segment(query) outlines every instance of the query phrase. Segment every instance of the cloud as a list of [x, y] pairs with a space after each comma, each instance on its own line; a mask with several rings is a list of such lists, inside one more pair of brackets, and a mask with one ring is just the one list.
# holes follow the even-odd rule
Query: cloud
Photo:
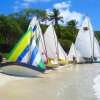
[[[65, 25], [66, 25], [68, 21], [72, 20], [76, 20], [78, 22], [77, 26], [80, 26], [81, 23], [83, 18], [84, 14], [81, 13], [76, 11], [72, 11], [70, 10], [71, 6], [71, 1], [66, 1], [68, 2], [60, 2], [53, 5], [53, 7], [59, 9], [60, 15], [61, 16], [63, 17], [63, 23], [59, 22], [60, 24]], [[52, 10], [51, 9], [47, 9], [47, 14], [51, 14], [52, 12]]]
[[30, 5], [34, 4], [32, 3], [43, 2], [48, 2], [52, 0], [16, 0], [14, 4], [14, 8], [13, 6], [15, 12], [19, 11], [21, 9], [30, 7]]
[[64, 26], [68, 21], [72, 20], [76, 20], [78, 22], [78, 26], [81, 22], [83, 17], [83, 14], [80, 13], [75, 11], [70, 11], [69, 9], [65, 9], [65, 10], [60, 9], [60, 16], [64, 17], [63, 18], [64, 24], [63, 22]]
[[23, 2], [21, 5], [23, 8], [28, 8], [30, 5], [30, 3]]
[[[65, 23], [58, 22], [61, 24], [66, 25], [68, 21], [72, 20], [76, 20], [78, 22], [78, 26], [80, 26], [80, 24], [82, 21], [84, 14], [83, 14], [79, 12], [70, 10], [71, 6], [72, 6], [71, 1], [68, 1], [64, 2], [59, 2], [53, 5], [53, 8], [55, 8], [59, 9], [60, 13], [60, 16], [64, 17], [63, 18], [63, 22]], [[19, 0], [16, 0], [14, 6], [14, 11], [19, 11], [21, 9], [30, 7], [32, 3], [41, 2], [39, 1], [44, 2], [48, 2], [52, 0], [21, 0], [23, 1]], [[51, 8], [46, 10], [47, 12], [47, 14], [51, 14], [52, 12]], [[46, 21], [47, 23], [51, 23], [52, 22]]]
[[63, 2], [54, 4], [54, 6], [52, 7], [59, 9], [67, 9], [71, 6], [71, 2], [69, 1], [67, 2]]
[[15, 12], [17, 12], [19, 10], [19, 6], [20, 2], [19, 0], [16, 0], [14, 4], [14, 8], [13, 6]]

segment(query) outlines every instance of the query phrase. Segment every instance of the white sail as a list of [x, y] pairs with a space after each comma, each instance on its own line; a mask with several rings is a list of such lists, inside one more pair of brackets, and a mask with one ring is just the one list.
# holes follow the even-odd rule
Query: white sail
[[51, 24], [47, 29], [44, 35], [45, 45], [46, 45], [47, 55], [48, 57], [54, 59], [52, 58], [57, 58], [57, 38], [56, 34], [54, 30], [54, 28]]
[[75, 57], [77, 62], [79, 63], [80, 62], [84, 62], [84, 59], [83, 59], [81, 54], [76, 48], [74, 44], [72, 42], [72, 44], [69, 51], [68, 55], [68, 59], [69, 61], [73, 61], [73, 57]]
[[99, 55], [100, 55], [99, 51], [100, 53], [99, 49], [100, 51], [99, 46], [99, 45], [94, 35], [93, 29], [91, 23], [90, 24], [90, 20], [87, 16], [83, 22], [81, 29], [80, 29], [76, 39], [75, 45], [78, 51], [79, 50], [80, 51], [83, 57], [85, 57], [89, 58], [93, 56], [96, 57]]
[[75, 48], [74, 44], [72, 42], [72, 44], [69, 51], [68, 56], [69, 59], [73, 60], [73, 57], [76, 57]]
[[48, 58], [55, 59], [64, 59], [65, 60], [66, 59], [66, 55], [67, 55], [61, 46], [58, 40], [57, 39], [56, 33], [52, 24], [47, 28], [47, 29], [44, 35], [45, 44], [46, 46], [47, 54]]
[[94, 38], [94, 57], [98, 57], [97, 58], [99, 57], [100, 59], [100, 47], [98, 42], [96, 38]]
[[62, 47], [58, 41], [58, 49], [59, 55], [59, 59], [66, 60], [67, 58], [67, 54]]
[[29, 27], [30, 27], [34, 28], [32, 27], [36, 25], [36, 31], [37, 37], [40, 36], [39, 46], [39, 50], [44, 61], [46, 61], [47, 60], [46, 53], [45, 45], [43, 37], [42, 31], [40, 27], [40, 25], [36, 17], [33, 17], [32, 21], [30, 23]]

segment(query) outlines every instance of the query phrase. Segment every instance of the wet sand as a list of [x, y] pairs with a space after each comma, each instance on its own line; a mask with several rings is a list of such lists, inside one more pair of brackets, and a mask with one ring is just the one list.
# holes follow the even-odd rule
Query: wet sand
[[[17, 79], [13, 77], [11, 81], [6, 82], [6, 84], [0, 86], [0, 100], [97, 100], [93, 87], [94, 83], [93, 81], [95, 78], [100, 72], [100, 64], [83, 64], [81, 65], [77, 65], [66, 67], [63, 68], [49, 73], [50, 74], [40, 75], [44, 78], [17, 78]], [[1, 74], [0, 78], [2, 76]], [[5, 80], [7, 79], [5, 78], [4, 78]]]

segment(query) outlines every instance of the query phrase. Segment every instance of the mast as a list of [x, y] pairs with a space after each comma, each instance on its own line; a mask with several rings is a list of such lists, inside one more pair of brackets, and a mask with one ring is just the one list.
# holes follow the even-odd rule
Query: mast
[[94, 43], [95, 35], [93, 31], [93, 61], [94, 59], [94, 46], [95, 44]]
[[[46, 63], [48, 63], [48, 59], [46, 47], [44, 37], [42, 33], [41, 33], [39, 29], [39, 34], [40, 33], [42, 38], [41, 39], [42, 44], [44, 53], [45, 53], [46, 61]], [[39, 28], [39, 26], [37, 27]], [[39, 23], [40, 23], [40, 22], [39, 21]], [[43, 40], [43, 41], [42, 42], [42, 40]], [[44, 45], [43, 46], [43, 44], [44, 44]]]
[[75, 45], [74, 46], [75, 56], [77, 56]]
[[32, 51], [31, 50], [31, 46], [33, 38], [32, 33], [31, 34], [29, 42], [29, 49], [28, 47], [29, 51], [28, 58], [28, 64], [30, 62]]
[[[91, 32], [89, 28], [89, 36], [90, 34], [90, 38], [91, 48], [92, 49], [91, 52], [92, 50], [91, 58], [92, 63], [94, 59], [94, 34], [93, 32], [93, 37], [91, 36]], [[90, 24], [88, 19], [88, 27], [89, 27], [89, 23]], [[92, 42], [92, 40], [93, 40], [93, 41]]]
[[93, 35], [93, 61], [94, 59], [94, 33]]
[[48, 58], [47, 51], [44, 38], [43, 34], [42, 33], [44, 44], [45, 50], [46, 62], [47, 64], [48, 62]]
[[[33, 18], [28, 27], [28, 31], [31, 27], [32, 31], [29, 39], [29, 45], [28, 50], [29, 48], [28, 60], [28, 64], [30, 62], [32, 51], [31, 50], [31, 46], [33, 38], [35, 35], [33, 35], [33, 29], [35, 28], [35, 24], [34, 27], [32, 27], [33, 25], [32, 26], [33, 22], [32, 24]], [[36, 20], [35, 23], [36, 25]]]
[[[90, 40], [91, 50], [91, 58], [90, 56], [91, 60], [93, 60], [93, 47], [91, 46], [93, 46], [91, 34], [89, 26], [89, 19], [87, 19], [88, 23], [88, 28]], [[88, 18], [88, 17], [87, 16], [87, 18]]]

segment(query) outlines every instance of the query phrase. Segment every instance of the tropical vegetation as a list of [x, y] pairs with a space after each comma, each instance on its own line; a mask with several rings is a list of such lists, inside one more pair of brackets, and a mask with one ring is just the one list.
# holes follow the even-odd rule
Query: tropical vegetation
[[[45, 10], [35, 9], [25, 9], [23, 10], [12, 14], [6, 15], [0, 15], [0, 52], [3, 53], [10, 52], [13, 47], [17, 42], [19, 39], [27, 29], [30, 21], [31, 20], [33, 16], [37, 16], [37, 18], [38, 18], [40, 22], [47, 20], [49, 20], [53, 22], [55, 26], [56, 32], [59, 40], [61, 44], [67, 53], [69, 49], [72, 42], [74, 42], [78, 32], [77, 26], [76, 28], [77, 22], [74, 20], [72, 20], [66, 23], [66, 25], [62, 26], [63, 25], [59, 25], [59, 21], [61, 21], [63, 23], [62, 19], [64, 18], [61, 15], [60, 17], [60, 13], [58, 9], [53, 9], [51, 14], [47, 15], [46, 11]], [[47, 25], [43, 24], [41, 24], [41, 26], [43, 33], [44, 33], [47, 27]], [[100, 39], [100, 31], [96, 31], [96, 36], [99, 41]], [[100, 44], [100, 41], [99, 42]]]

